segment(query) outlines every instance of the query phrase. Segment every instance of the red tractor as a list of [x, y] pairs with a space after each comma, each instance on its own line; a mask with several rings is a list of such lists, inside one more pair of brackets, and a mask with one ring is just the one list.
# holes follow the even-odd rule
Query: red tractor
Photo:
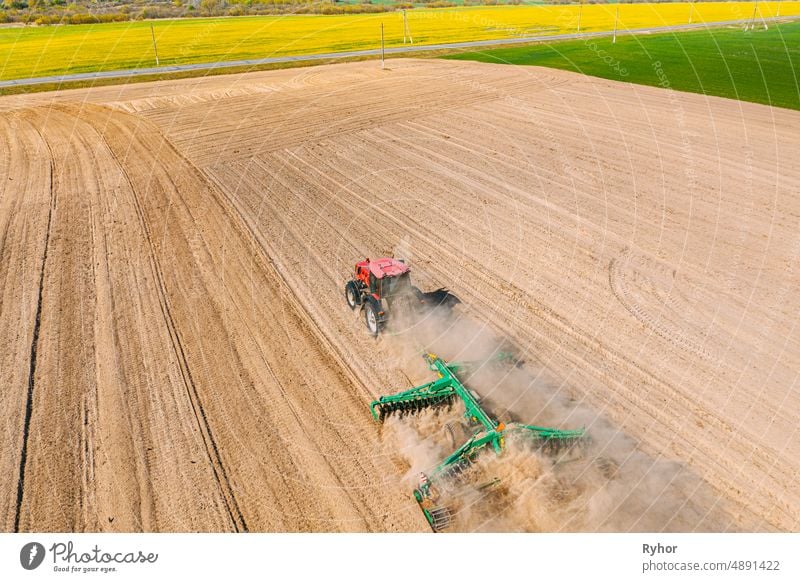
[[395, 310], [408, 306], [413, 308], [424, 302], [423, 294], [411, 284], [410, 269], [403, 261], [391, 258], [381, 258], [372, 260], [368, 258], [355, 264], [355, 277], [345, 284], [345, 297], [351, 309], [361, 306], [364, 312], [366, 325], [371, 335], [376, 336], [387, 321], [390, 309]]

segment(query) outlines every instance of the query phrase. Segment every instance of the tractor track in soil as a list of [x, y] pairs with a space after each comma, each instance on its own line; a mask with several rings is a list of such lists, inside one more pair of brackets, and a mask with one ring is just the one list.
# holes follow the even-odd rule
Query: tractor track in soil
[[[304, 252], [303, 237], [284, 220], [279, 217], [286, 216], [291, 217], [292, 213], [285, 208], [275, 208], [265, 197], [264, 202], [268, 207], [268, 214], [274, 222], [274, 224], [281, 225], [286, 229], [278, 238], [287, 241], [287, 236], [292, 237], [286, 247], [300, 249], [300, 252]], [[341, 208], [347, 208], [347, 203], [343, 200], [338, 200], [334, 192], [338, 189], [349, 194], [348, 198], [354, 198], [354, 193], [347, 191], [343, 184], [334, 182], [335, 188], [330, 189], [322, 188], [318, 185], [329, 197], [324, 203], [304, 198], [301, 203], [308, 206], [308, 214], [326, 203], [326, 210], [331, 211], [330, 205], [336, 200]], [[410, 225], [416, 221], [407, 216], [406, 221], [399, 224], [388, 224], [386, 230], [409, 233], [419, 238], [424, 239], [421, 231]], [[436, 246], [439, 252], [439, 263], [452, 264], [457, 263], [455, 250], [451, 251], [449, 256], [441, 254], [448, 246], [440, 243]], [[297, 175], [303, 175], [307, 181], [312, 169], [309, 165], [301, 169], [293, 167], [285, 161], [280, 165]], [[636, 402], [640, 409], [649, 411], [649, 415], [654, 419], [658, 419], [658, 413], [656, 408], [649, 405], [645, 399], [637, 399]], [[431, 265], [428, 272], [435, 272], [440, 280], [451, 280], [455, 273], [440, 270], [437, 266]], [[308, 189], [282, 183], [274, 173], [269, 179], [269, 183], [278, 183], [289, 190], [309, 192]], [[471, 299], [475, 306], [487, 305], [491, 304], [487, 296], [482, 296], [476, 293]], [[510, 337], [518, 338], [520, 334], [509, 327], [496, 323], [496, 327], [502, 330]], [[337, 232], [337, 225], [321, 215], [320, 220], [330, 227], [332, 231]], [[316, 265], [311, 272], [324, 272], [325, 268], [319, 259], [315, 259]], [[254, 184], [252, 191], [259, 192], [264, 190], [266, 182]], [[497, 313], [487, 313], [478, 307], [476, 311], [488, 318]], [[255, 160], [261, 171], [268, 172], [267, 167]], [[329, 277], [331, 284], [336, 285], [337, 279], [334, 275]], [[384, 244], [379, 237], [375, 239], [375, 246]], [[567, 328], [559, 330], [561, 334], [572, 332]], [[330, 167], [325, 175], [330, 176], [333, 171]], [[368, 205], [368, 200], [360, 200], [363, 204]], [[487, 276], [485, 280], [490, 281], [493, 277]], [[385, 357], [389, 358], [391, 354], [386, 352]], [[369, 227], [364, 227], [361, 231], [366, 231]], [[302, 283], [297, 279], [295, 285]], [[239, 181], [237, 188], [242, 185]], [[433, 262], [432, 258], [427, 262]], [[476, 276], [482, 274], [476, 272]], [[237, 172], [239, 176], [244, 175]]]
[[[608, 418], [652, 457], [678, 461], [693, 481], [670, 478], [658, 495], [685, 494], [687, 503], [665, 522], [599, 520], [597, 527], [697, 530], [796, 530], [800, 500], [793, 487], [800, 465], [798, 435], [800, 339], [792, 318], [800, 241], [796, 233], [800, 171], [792, 157], [800, 127], [797, 113], [604, 81], [556, 71], [454, 62], [397, 60], [389, 72], [361, 63], [0, 99], [0, 130], [19, 144], [0, 160], [9, 175], [0, 198], [1, 335], [14, 349], [0, 360], [9, 383], [0, 398], [12, 413], [3, 423], [3, 468], [18, 468], [21, 479], [4, 487], [6, 530], [211, 531], [425, 530], [425, 524], [400, 481], [403, 466], [370, 421], [368, 401], [425, 376], [393, 338], [371, 339], [344, 303], [342, 286], [357, 259], [397, 253], [410, 259], [418, 287], [448, 287], [464, 302], [458, 313], [507, 337], [553, 384], [558, 395]], [[50, 162], [50, 203], [44, 205], [45, 159]], [[567, 425], [571, 416], [547, 417], [542, 420]], [[45, 266], [18, 259], [45, 256]], [[593, 528], [577, 519], [563, 527]]]
[[[25, 488], [24, 487], [30, 425], [33, 412], [33, 400], [34, 392], [38, 343], [41, 324], [43, 290], [45, 273], [51, 229], [53, 211], [55, 204], [55, 194], [53, 186], [53, 159], [51, 151], [50, 156], [50, 185], [49, 189], [50, 203], [47, 215], [47, 223], [44, 241], [44, 249], [42, 257], [37, 296], [36, 307], [30, 351], [28, 379], [28, 385], [25, 406], [25, 413], [22, 434], [22, 444], [17, 481], [16, 505], [13, 530], [15, 533], [19, 532], [20, 519]], [[48, 144], [42, 137], [41, 132], [36, 131], [43, 143]]]
[[[269, 268], [261, 247], [249, 239], [250, 233], [231, 220], [230, 210], [207, 182], [148, 121], [104, 107], [64, 104], [24, 110], [53, 142], [59, 197], [69, 209], [86, 210], [71, 232], [58, 222], [55, 257], [80, 261], [66, 272], [81, 274], [73, 283], [91, 285], [90, 292], [74, 295], [47, 258], [40, 340], [47, 348], [45, 366], [36, 374], [51, 383], [56, 369], [65, 369], [63, 346], [54, 350], [58, 324], [69, 322], [57, 313], [71, 313], [86, 334], [74, 354], [86, 365], [68, 367], [78, 375], [64, 385], [63, 414], [42, 408], [60, 404], [37, 396], [31, 402], [34, 457], [26, 457], [35, 478], [25, 480], [19, 530], [185, 531], [198, 530], [266, 531], [423, 530], [424, 522], [399, 486], [376, 480], [376, 444], [361, 438], [373, 423], [360, 415], [362, 399], [349, 371], [320, 344], [313, 327], [289, 300], [283, 282]], [[75, 426], [74, 439], [48, 440], [42, 424], [47, 418], [59, 432]], [[47, 486], [60, 483], [52, 490], [64, 500], [56, 506], [76, 509], [47, 515]], [[63, 462], [76, 473], [67, 480], [45, 461], [59, 459], [67, 451], [74, 451]], [[315, 354], [311, 368], [285, 350]], [[322, 380], [333, 392], [320, 395], [308, 388]], [[71, 167], [63, 164], [70, 156], [80, 161]], [[200, 450], [209, 470], [200, 470]], [[62, 283], [47, 285], [54, 275]]]
[[[323, 346], [327, 347], [327, 354], [334, 358], [351, 380], [353, 388], [361, 388], [363, 395], [369, 395], [362, 383], [354, 376], [339, 352], [325, 335], [321, 331], [320, 327], [295, 298], [285, 277], [275, 268], [270, 259], [268, 244], [263, 239], [259, 239], [254, 231], [247, 227], [243, 228], [236, 228], [251, 240], [254, 246], [262, 251], [262, 263], [265, 269], [273, 273], [276, 277], [288, 302], [296, 309], [296, 313], [307, 323], [309, 328]], [[286, 389], [282, 382], [264, 357], [264, 364], [287, 402], [290, 411], [294, 419], [299, 426], [307, 426], [303, 416], [296, 407], [292, 405]], [[224, 196], [224, 203], [228, 205], [227, 211], [240, 219], [242, 225], [248, 225], [248, 220], [228, 198]], [[354, 488], [337, 477], [336, 481], [337, 485], [355, 503], [359, 502], [352, 497], [350, 490]], [[368, 507], [363, 506], [369, 520], [378, 520], [379, 516]], [[340, 449], [345, 450], [348, 444], [338, 435]], [[333, 472], [333, 466], [325, 455], [323, 460]], [[308, 432], [313, 439], [313, 429]], [[366, 474], [363, 467], [358, 468]], [[253, 338], [252, 330], [248, 329]]]
[[155, 257], [151, 234], [147, 225], [137, 193], [123, 165], [119, 163], [117, 156], [110, 149], [115, 160], [119, 165], [132, 193], [137, 216], [149, 250], [151, 267], [159, 290], [158, 297], [164, 319], [171, 341], [173, 351], [180, 364], [180, 369], [184, 384], [191, 403], [196, 422], [205, 446], [207, 457], [213, 472], [215, 481], [223, 497], [233, 530], [237, 532], [248, 532], [247, 526], [231, 486], [203, 406], [197, 391], [179, 334], [170, 310], [160, 265]]

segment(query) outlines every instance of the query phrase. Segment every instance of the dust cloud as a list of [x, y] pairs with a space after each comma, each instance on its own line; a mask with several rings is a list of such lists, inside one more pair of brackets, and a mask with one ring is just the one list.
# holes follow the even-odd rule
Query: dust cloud
[[[458, 484], [446, 486], [442, 502], [456, 515], [451, 531], [541, 532], [609, 531], [613, 532], [670, 531], [723, 531], [735, 528], [733, 519], [716, 506], [718, 494], [684, 463], [643, 452], [634, 441], [608, 419], [573, 397], [573, 390], [552, 378], [547, 371], [525, 361], [525, 353], [468, 313], [468, 309], [431, 307], [420, 316], [396, 317], [385, 338], [414, 386], [435, 378], [419, 355], [428, 350], [449, 361], [469, 361], [474, 365], [459, 378], [480, 396], [482, 407], [497, 420], [564, 429], [585, 428], [589, 443], [554, 456], [546, 455], [523, 437], [509, 436], [502, 456], [484, 452]], [[384, 429], [384, 441], [402, 460], [405, 471], [403, 480], [410, 490], [417, 486], [420, 474], [431, 470], [471, 435], [463, 419], [464, 406], [457, 402], [448, 410], [430, 410], [414, 415], [388, 417]]]

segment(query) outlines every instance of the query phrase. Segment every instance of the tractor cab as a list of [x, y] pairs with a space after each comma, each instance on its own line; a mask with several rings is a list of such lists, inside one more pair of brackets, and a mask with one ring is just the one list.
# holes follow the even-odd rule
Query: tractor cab
[[381, 297], [391, 298], [411, 293], [413, 290], [410, 273], [407, 269], [406, 271], [398, 275], [383, 278], [378, 280], [378, 292]]
[[410, 275], [410, 269], [403, 261], [391, 258], [382, 258], [373, 260], [367, 259], [356, 264], [355, 273], [355, 280], [361, 283], [366, 290], [377, 300], [394, 295], [400, 292], [410, 290], [411, 286]]
[[366, 259], [355, 264], [355, 277], [345, 285], [345, 295], [348, 305], [353, 309], [359, 306], [364, 310], [366, 325], [372, 335], [377, 335], [381, 326], [387, 322], [389, 308], [397, 301], [412, 298], [412, 304], [419, 299], [419, 291], [411, 284], [410, 270], [404, 261], [392, 258]]

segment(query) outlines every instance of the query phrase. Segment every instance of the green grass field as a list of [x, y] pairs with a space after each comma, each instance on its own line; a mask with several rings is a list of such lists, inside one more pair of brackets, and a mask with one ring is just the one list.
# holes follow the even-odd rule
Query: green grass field
[[[312, 15], [163, 20], [153, 21], [161, 65], [200, 63], [290, 55], [336, 52], [379, 47], [380, 23], [385, 24], [386, 46], [403, 46], [402, 15], [398, 12], [385, 13], [328, 16]], [[155, 66], [155, 61], [149, 21], [132, 21], [111, 24], [0, 28], [0, 80]], [[408, 20], [416, 45], [574, 32], [581, 14], [581, 30], [610, 30], [614, 24], [616, 4], [588, 4], [581, 8], [576, 5], [469, 7], [408, 11]], [[691, 13], [695, 23], [750, 18], [754, 2], [703, 2], [690, 5], [683, 3], [649, 4], [620, 4], [620, 29], [686, 23]], [[800, 14], [800, 2], [759, 2], [759, 11], [766, 17], [775, 15], [780, 4], [781, 15]]]
[[717, 29], [699, 32], [687, 32], [649, 36], [620, 37], [614, 45], [610, 39], [596, 39], [543, 44], [453, 55], [448, 58], [520, 65], [537, 65], [578, 72], [603, 78], [737, 99], [800, 110], [800, 23], [787, 23], [765, 29], [744, 32], [741, 28]]

